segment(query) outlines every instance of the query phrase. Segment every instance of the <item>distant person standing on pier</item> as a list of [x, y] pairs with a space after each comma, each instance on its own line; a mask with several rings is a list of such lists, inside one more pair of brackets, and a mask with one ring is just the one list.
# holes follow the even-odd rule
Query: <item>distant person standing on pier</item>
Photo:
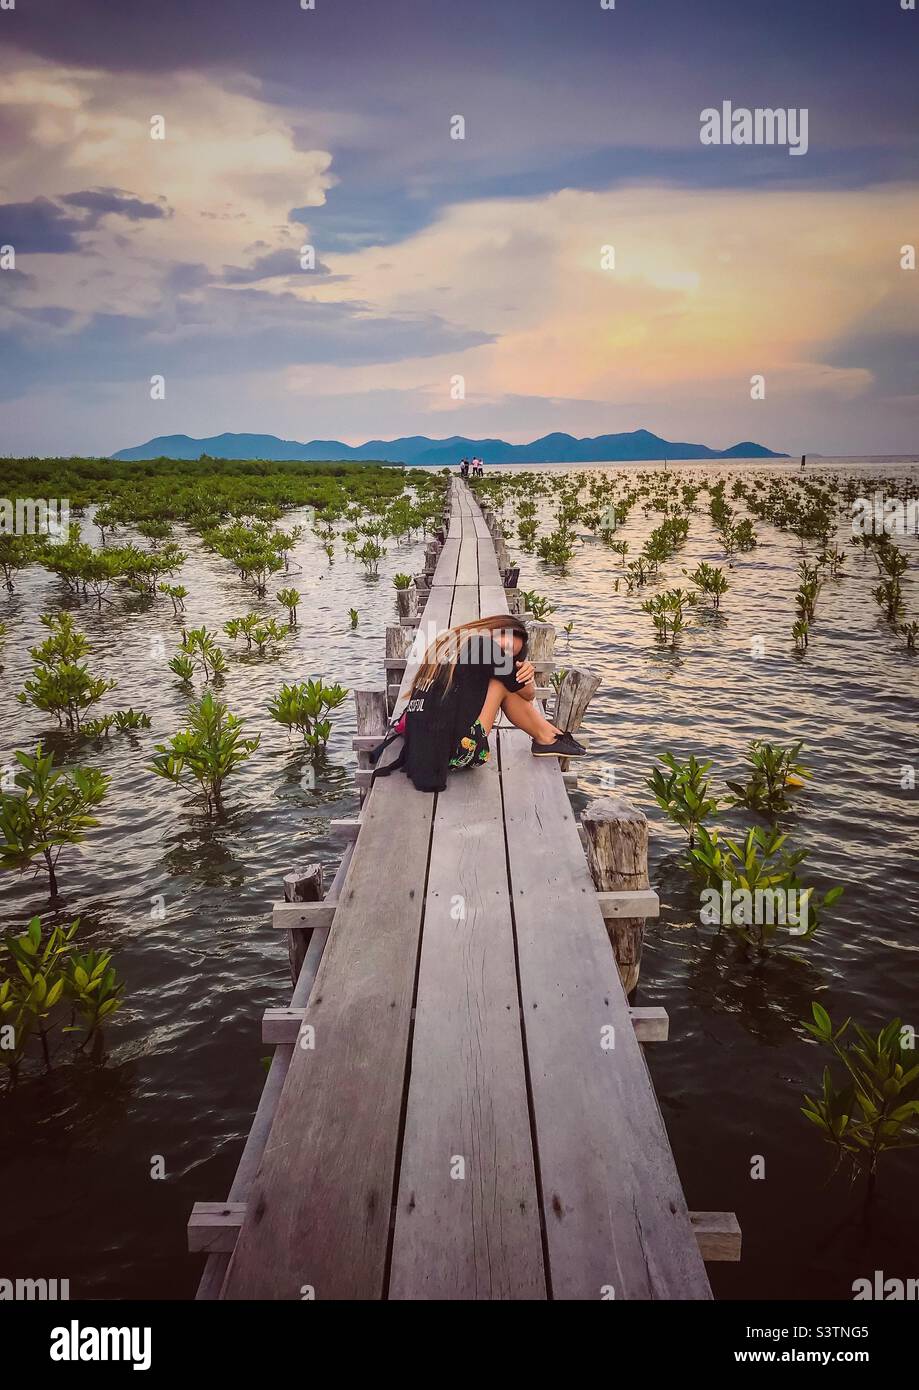
[[800, 469], [801, 467], [802, 471], [805, 467], [806, 459], [806, 454], [801, 457]]

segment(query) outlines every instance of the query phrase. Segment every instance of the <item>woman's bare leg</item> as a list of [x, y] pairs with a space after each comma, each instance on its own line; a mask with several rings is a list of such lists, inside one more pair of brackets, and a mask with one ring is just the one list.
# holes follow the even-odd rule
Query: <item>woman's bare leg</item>
[[534, 703], [508, 690], [500, 680], [491, 679], [479, 719], [486, 733], [490, 733], [499, 710], [503, 708], [511, 723], [541, 743], [551, 743], [561, 731], [544, 717]]

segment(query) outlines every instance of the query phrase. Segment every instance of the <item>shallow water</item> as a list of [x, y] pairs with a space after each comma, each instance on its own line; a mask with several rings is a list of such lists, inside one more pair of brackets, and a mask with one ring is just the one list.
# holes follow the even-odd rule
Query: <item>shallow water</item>
[[[757, 521], [758, 548], [736, 558], [719, 618], [706, 613], [681, 637], [676, 653], [658, 648], [638, 594], [613, 591], [620, 560], [600, 544], [584, 544], [564, 577], [520, 552], [521, 585], [554, 597], [554, 623], [575, 622], [570, 644], [560, 631], [558, 662], [591, 666], [604, 680], [589, 712], [590, 754], [579, 768], [578, 810], [611, 783], [644, 806], [652, 822], [652, 880], [662, 899], [662, 917], [648, 928], [638, 1003], [667, 1007], [672, 1040], [647, 1052], [690, 1208], [737, 1211], [744, 1233], [743, 1262], [709, 1268], [716, 1297], [849, 1298], [853, 1279], [881, 1268], [888, 1277], [917, 1277], [916, 1151], [884, 1158], [875, 1202], [863, 1218], [860, 1192], [829, 1172], [828, 1150], [799, 1110], [803, 1091], [817, 1086], [824, 1059], [800, 1028], [813, 999], [874, 1029], [893, 1016], [916, 1023], [919, 880], [916, 869], [916, 793], [900, 789], [901, 767], [917, 764], [916, 667], [872, 600], [875, 564], [849, 548], [845, 576], [824, 586], [807, 655], [796, 657], [790, 637], [798, 551], [796, 539]], [[61, 1060], [50, 1076], [30, 1079], [0, 1101], [0, 1179], [9, 1200], [0, 1237], [0, 1274], [70, 1278], [72, 1297], [191, 1297], [202, 1262], [185, 1254], [184, 1228], [192, 1202], [226, 1195], [263, 1080], [260, 1013], [290, 997], [286, 946], [269, 924], [282, 873], [298, 860], [321, 858], [331, 878], [342, 848], [326, 834], [329, 819], [354, 815], [351, 701], [336, 714], [328, 759], [313, 791], [300, 782], [307, 765], [264, 708], [281, 682], [321, 675], [353, 688], [382, 685], [383, 628], [393, 617], [392, 574], [419, 568], [420, 545], [391, 548], [375, 581], [340, 553], [331, 567], [308, 529], [296, 550], [293, 583], [305, 594], [298, 631], [271, 660], [231, 656], [223, 697], [262, 737], [262, 747], [226, 785], [227, 820], [211, 826], [183, 794], [144, 770], [154, 742], [181, 726], [186, 700], [167, 667], [182, 626], [168, 608], [117, 596], [103, 616], [82, 604], [78, 620], [93, 642], [92, 669], [120, 681], [104, 707], [140, 706], [152, 714], [153, 730], [83, 747], [80, 757], [113, 775], [113, 787], [87, 851], [61, 859], [62, 920], [81, 916], [83, 945], [110, 945], [126, 985], [125, 1004], [109, 1032], [106, 1066]], [[802, 737], [813, 776], [787, 825], [794, 845], [809, 850], [806, 878], [847, 888], [815, 938], [759, 967], [748, 964], [732, 944], [701, 925], [679, 862], [684, 836], [666, 824], [642, 784], [660, 750], [711, 758], [718, 781], [741, 774], [743, 748], [754, 735], [785, 742]], [[48, 731], [43, 717], [14, 703], [41, 632], [37, 614], [65, 603], [58, 580], [35, 567], [0, 605], [8, 629], [0, 704], [0, 763]], [[228, 564], [193, 540], [181, 580], [190, 590], [185, 621], [213, 629], [250, 608], [280, 616], [276, 603], [253, 601]], [[681, 582], [680, 569], [722, 559], [707, 515], [698, 514], [682, 551], [663, 567], [660, 588]], [[40, 881], [4, 875], [2, 921], [23, 923], [46, 906]], [[620, 534], [636, 548], [661, 517], [636, 505]], [[743, 464], [674, 467], [684, 479], [747, 473]], [[919, 613], [915, 569], [903, 581], [908, 610]], [[751, 657], [751, 635], [765, 638], [766, 657]], [[860, 465], [881, 475], [917, 466]], [[751, 1180], [751, 1162], [765, 1159], [765, 1180]], [[59, 735], [46, 740], [66, 755], [69, 743]], [[359, 628], [349, 631], [350, 607], [360, 611]], [[745, 817], [732, 811], [723, 821], [738, 828]], [[826, 461], [807, 472], [844, 471]], [[150, 1177], [160, 1155], [166, 1180]]]

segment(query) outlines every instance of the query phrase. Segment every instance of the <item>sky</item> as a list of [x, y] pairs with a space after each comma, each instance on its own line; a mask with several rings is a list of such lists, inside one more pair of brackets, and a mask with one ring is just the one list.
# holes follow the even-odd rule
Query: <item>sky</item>
[[[15, 0], [0, 16], [0, 454], [104, 454], [165, 434], [241, 431], [354, 443], [409, 434], [495, 436], [521, 443], [558, 429], [579, 436], [646, 428], [667, 438], [724, 447], [749, 439], [782, 451], [846, 455], [919, 453], [919, 275], [902, 248], [919, 246], [919, 11], [903, 0], [614, 0], [385, 0], [169, 0]], [[807, 110], [806, 153], [776, 144], [703, 144], [703, 110]]]

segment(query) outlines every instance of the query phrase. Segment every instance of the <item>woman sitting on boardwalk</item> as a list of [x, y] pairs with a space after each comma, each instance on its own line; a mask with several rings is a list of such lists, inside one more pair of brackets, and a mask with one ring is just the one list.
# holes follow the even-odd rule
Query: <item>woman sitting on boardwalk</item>
[[428, 792], [445, 790], [448, 771], [464, 769], [486, 762], [489, 756], [488, 736], [501, 709], [511, 723], [531, 736], [534, 756], [578, 757], [586, 751], [573, 737], [548, 721], [536, 706], [535, 667], [526, 659], [527, 631], [522, 619], [503, 614], [464, 623], [440, 633], [427, 650], [413, 683], [404, 715], [396, 728], [405, 736], [405, 748], [394, 768], [402, 765], [416, 788]]

